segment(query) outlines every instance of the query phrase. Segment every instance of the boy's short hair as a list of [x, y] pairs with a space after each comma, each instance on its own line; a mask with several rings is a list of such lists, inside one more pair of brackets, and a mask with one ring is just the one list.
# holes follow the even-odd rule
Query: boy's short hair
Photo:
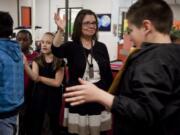
[[153, 24], [156, 30], [160, 32], [165, 34], [169, 34], [172, 27], [173, 19], [173, 13], [171, 9], [167, 3], [163, 0], [139, 0], [133, 4], [129, 9], [127, 13], [127, 17], [128, 21], [137, 27], [141, 27], [142, 25], [143, 20], [150, 20]]
[[3, 38], [8, 38], [12, 35], [13, 31], [13, 20], [11, 16], [8, 12], [0, 11], [0, 37]]
[[20, 30], [17, 34], [16, 36], [17, 38], [18, 34], [22, 33], [23, 34], [28, 35], [29, 40], [32, 41], [32, 36], [31, 32], [25, 29]]

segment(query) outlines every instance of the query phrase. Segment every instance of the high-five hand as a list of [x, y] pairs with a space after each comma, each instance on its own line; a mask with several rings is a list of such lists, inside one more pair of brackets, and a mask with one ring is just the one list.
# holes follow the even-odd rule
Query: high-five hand
[[54, 19], [56, 24], [61, 31], [64, 31], [65, 30], [66, 22], [66, 18], [64, 14], [62, 19], [59, 14], [55, 13], [54, 15]]
[[67, 102], [71, 102], [69, 103], [73, 106], [81, 104], [88, 102], [96, 102], [98, 94], [99, 88], [97, 87], [93, 84], [89, 82], [85, 81], [81, 79], [79, 79], [79, 81], [81, 85], [78, 85], [66, 88], [66, 93], [64, 95], [66, 103]]

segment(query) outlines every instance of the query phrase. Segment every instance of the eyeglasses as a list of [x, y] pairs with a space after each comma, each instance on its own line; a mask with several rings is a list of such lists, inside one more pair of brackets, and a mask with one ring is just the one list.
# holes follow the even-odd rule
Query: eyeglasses
[[96, 24], [96, 21], [92, 22], [86, 21], [88, 22], [83, 22], [82, 25], [86, 27], [88, 27], [92, 25], [92, 26], [96, 26], [97, 22]]

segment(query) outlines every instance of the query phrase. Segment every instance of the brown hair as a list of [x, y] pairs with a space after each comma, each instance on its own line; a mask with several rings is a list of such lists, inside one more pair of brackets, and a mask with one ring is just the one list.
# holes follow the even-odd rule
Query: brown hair
[[97, 26], [96, 32], [93, 36], [93, 39], [96, 40], [97, 40], [98, 23], [98, 21], [96, 15], [93, 11], [86, 9], [82, 9], [77, 15], [75, 19], [73, 30], [72, 36], [72, 40], [76, 42], [79, 42], [80, 40], [80, 38], [82, 34], [82, 22], [85, 16], [88, 15], [93, 15], [95, 17], [96, 21], [96, 28]]
[[173, 14], [171, 9], [167, 3], [163, 0], [139, 0], [133, 4], [129, 9], [127, 13], [127, 17], [128, 21], [129, 21], [133, 24], [138, 27], [141, 27], [143, 20], [150, 20], [153, 24], [156, 30], [160, 32], [165, 34], [169, 34], [170, 31], [172, 27], [173, 19]]

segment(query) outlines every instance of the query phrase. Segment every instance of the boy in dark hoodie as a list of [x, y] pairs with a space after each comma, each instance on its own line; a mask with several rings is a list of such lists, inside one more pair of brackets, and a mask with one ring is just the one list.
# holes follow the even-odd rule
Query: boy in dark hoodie
[[23, 58], [22, 56], [20, 47], [16, 41], [14, 41], [10, 40], [10, 36], [12, 35], [13, 29], [13, 20], [9, 13], [7, 12], [0, 11], [0, 135], [14, 135], [16, 132], [17, 115], [24, 101], [24, 85], [22, 82], [24, 81]]

